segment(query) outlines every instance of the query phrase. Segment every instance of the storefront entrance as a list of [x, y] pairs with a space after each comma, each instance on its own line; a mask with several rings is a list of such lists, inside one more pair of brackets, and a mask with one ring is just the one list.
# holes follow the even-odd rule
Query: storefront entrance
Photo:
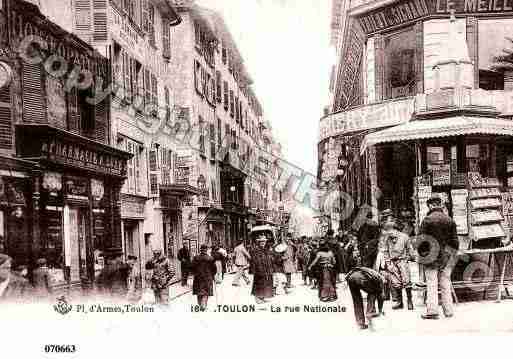
[[89, 223], [88, 212], [84, 209], [66, 206], [64, 211], [65, 220], [65, 234], [67, 226], [68, 236], [65, 235], [65, 251], [64, 255], [66, 267], [69, 267], [70, 282], [77, 282], [83, 280], [87, 280], [87, 258], [86, 229]]

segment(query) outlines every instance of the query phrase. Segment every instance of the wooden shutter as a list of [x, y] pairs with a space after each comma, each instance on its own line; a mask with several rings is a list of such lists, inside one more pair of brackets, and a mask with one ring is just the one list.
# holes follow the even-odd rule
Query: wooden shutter
[[108, 138], [108, 123], [110, 107], [110, 102], [108, 97], [99, 103], [95, 105], [95, 127], [94, 131], [95, 135], [94, 136], [97, 141], [104, 143], [109, 143]]
[[151, 103], [152, 98], [151, 87], [151, 78], [150, 73], [148, 69], [145, 69], [144, 72], [144, 84], [145, 102], [145, 106], [149, 106]]
[[209, 130], [210, 150], [210, 156], [211, 160], [215, 160], [216, 158], [216, 143], [215, 128], [215, 124], [211, 123], [209, 126]]
[[149, 28], [149, 25], [148, 20], [149, 22], [148, 13], [148, 9], [149, 3], [148, 5], [148, 0], [141, 0], [141, 25], [143, 29], [143, 31], [148, 32]]
[[159, 180], [158, 171], [158, 153], [156, 149], [151, 149], [149, 152], [149, 159], [150, 181], [150, 195], [154, 196], [158, 196], [159, 188], [158, 184]]
[[92, 20], [92, 0], [75, 0], [75, 17], [74, 21], [75, 33], [83, 40], [89, 43], [91, 42]]
[[10, 86], [5, 86], [4, 88], [0, 88], [0, 149], [11, 149], [13, 142], [13, 129], [11, 107]]
[[217, 102], [220, 103], [222, 102], [222, 82], [221, 73], [220, 71], [216, 71], [216, 92]]
[[165, 112], [166, 110], [165, 117], [165, 122], [169, 124], [171, 119], [170, 102], [170, 98], [169, 89], [166, 87], [164, 87], [164, 91], [165, 107]]
[[132, 69], [132, 60], [128, 54], [123, 50], [122, 51], [122, 60], [123, 72], [122, 70], [123, 75], [124, 97], [125, 101], [131, 103], [132, 99], [132, 81], [131, 77]]
[[[134, 156], [127, 161], [127, 180], [126, 182], [128, 186], [128, 192], [130, 193], [134, 193], [135, 189], [134, 162]], [[127, 144], [126, 148], [127, 152], [134, 154], [134, 145], [131, 141], [127, 140]]]
[[149, 40], [152, 45], [156, 45], [155, 38], [155, 9], [153, 5], [148, 0], [148, 26]]
[[78, 109], [78, 103], [77, 90], [75, 86], [66, 94], [67, 100], [67, 106], [68, 126], [67, 124], [68, 131], [78, 134], [80, 133], [80, 113]]
[[202, 70], [199, 61], [195, 60], [194, 65], [194, 76], [195, 88], [198, 94], [203, 95], [201, 83], [201, 78]]
[[158, 85], [157, 78], [156, 76], [152, 74], [151, 77], [151, 81], [152, 99], [152, 103], [155, 107], [155, 111], [158, 107]]
[[107, 35], [107, 0], [93, 0], [93, 41], [107, 41], [108, 36]]
[[23, 105], [23, 121], [30, 123], [46, 123], [46, 104], [43, 87], [43, 76], [42, 69], [40, 64], [35, 64], [35, 65], [24, 63], [22, 70], [23, 91], [22, 95]]
[[171, 54], [170, 33], [170, 25], [167, 19], [163, 19], [162, 22], [162, 30], [163, 50], [163, 57], [167, 59], [171, 58]]
[[218, 146], [220, 149], [222, 142], [222, 136], [221, 119], [219, 118], [217, 118], [217, 136]]
[[228, 82], [226, 81], [224, 81], [224, 108], [227, 112], [229, 108], [229, 95]]

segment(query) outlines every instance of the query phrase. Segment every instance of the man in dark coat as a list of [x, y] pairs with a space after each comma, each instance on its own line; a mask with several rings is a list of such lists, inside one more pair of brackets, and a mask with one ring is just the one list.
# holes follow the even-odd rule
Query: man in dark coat
[[97, 285], [99, 290], [104, 294], [116, 300], [123, 298], [125, 298], [128, 291], [128, 278], [131, 267], [122, 261], [122, 251], [115, 249], [105, 251], [104, 256], [107, 261], [107, 263], [99, 275]]
[[[370, 319], [373, 316], [378, 316], [383, 314], [384, 290], [384, 277], [378, 272], [370, 268], [362, 267], [355, 267], [347, 274], [346, 279], [352, 296], [356, 321], [360, 329], [367, 329], [369, 325], [366, 321], [363, 305], [362, 290], [367, 293], [367, 315]], [[374, 307], [374, 303], [377, 299], [378, 303], [378, 307], [379, 313], [373, 315]]]
[[33, 289], [28, 280], [11, 271], [12, 258], [4, 254], [0, 254], [0, 303], [23, 303], [32, 298]]
[[358, 231], [358, 248], [361, 258], [361, 265], [365, 267], [372, 268], [374, 267], [375, 255], [379, 244], [380, 232], [380, 227], [378, 223], [373, 219], [373, 215], [370, 211], [367, 213], [367, 217], [360, 227]]
[[187, 248], [185, 244], [184, 244], [182, 248], [178, 251], [177, 258], [180, 262], [180, 267], [182, 276], [181, 279], [181, 284], [182, 286], [186, 286], [191, 263], [190, 253], [188, 248]]
[[198, 305], [200, 306], [201, 311], [205, 311], [207, 309], [208, 297], [214, 295], [213, 289], [214, 279], [217, 270], [213, 258], [206, 253], [208, 248], [205, 244], [200, 247], [200, 254], [194, 257], [192, 261], [191, 268], [194, 277], [193, 282], [193, 295], [197, 296]]
[[442, 306], [443, 310], [446, 317], [453, 317], [453, 306], [451, 288], [451, 273], [457, 261], [457, 252], [459, 248], [459, 243], [456, 224], [453, 219], [443, 212], [441, 198], [434, 196], [427, 201], [429, 212], [422, 222], [420, 230], [420, 239], [417, 245], [419, 256], [419, 262], [424, 265], [427, 288], [427, 298], [426, 303], [427, 309], [427, 313], [422, 315], [423, 319], [439, 319], [438, 296], [438, 290], [440, 287]]
[[255, 299], [258, 304], [263, 304], [267, 298], [273, 297], [273, 282], [274, 260], [274, 256], [270, 250], [266, 248], [267, 237], [263, 234], [256, 239], [258, 246], [251, 252], [250, 271], [254, 276], [252, 290], [251, 294], [255, 296]]

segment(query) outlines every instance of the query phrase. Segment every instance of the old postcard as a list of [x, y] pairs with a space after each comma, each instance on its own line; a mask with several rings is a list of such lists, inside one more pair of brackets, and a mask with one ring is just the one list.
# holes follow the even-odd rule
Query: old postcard
[[318, 356], [332, 345], [365, 348], [372, 334], [375, 354], [381, 356], [381, 339], [398, 334], [421, 337], [472, 334], [499, 336], [513, 331], [513, 0], [0, 0], [0, 328], [1, 346], [19, 356], [51, 358], [129, 357], [180, 355], [185, 346], [198, 356], [215, 352], [234, 357], [252, 355], [254, 343], [273, 343], [285, 350], [297, 349], [300, 356]]

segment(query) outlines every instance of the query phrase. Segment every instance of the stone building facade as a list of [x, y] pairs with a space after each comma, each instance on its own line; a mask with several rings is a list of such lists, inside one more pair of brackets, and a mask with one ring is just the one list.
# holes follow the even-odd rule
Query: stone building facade
[[91, 288], [101, 265], [99, 253], [122, 250], [120, 191], [126, 177], [127, 163], [132, 156], [116, 147], [111, 138], [110, 93], [103, 95], [103, 84], [109, 80], [111, 63], [105, 57], [79, 38], [67, 32], [45, 17], [37, 6], [28, 1], [1, 1], [0, 16], [0, 232], [2, 250], [12, 257], [15, 265], [26, 265], [29, 269], [29, 279], [37, 259], [43, 258], [47, 260], [51, 276], [51, 284], [57, 291]]
[[179, 59], [173, 62], [174, 99], [177, 106], [189, 109], [188, 114], [194, 134], [183, 149], [186, 159], [181, 164], [182, 181], [198, 188], [202, 192], [187, 207], [183, 215], [186, 236], [194, 252], [201, 243], [215, 244], [220, 243], [229, 248], [234, 248], [238, 239], [246, 239], [250, 227], [267, 221], [279, 225], [281, 192], [272, 176], [277, 176], [277, 162], [281, 155], [281, 148], [273, 137], [269, 123], [265, 121], [262, 107], [253, 89], [253, 81], [244, 65], [244, 61], [230, 32], [219, 13], [195, 5], [193, 1], [175, 1], [176, 8], [182, 20], [182, 24], [172, 30], [172, 52]]

